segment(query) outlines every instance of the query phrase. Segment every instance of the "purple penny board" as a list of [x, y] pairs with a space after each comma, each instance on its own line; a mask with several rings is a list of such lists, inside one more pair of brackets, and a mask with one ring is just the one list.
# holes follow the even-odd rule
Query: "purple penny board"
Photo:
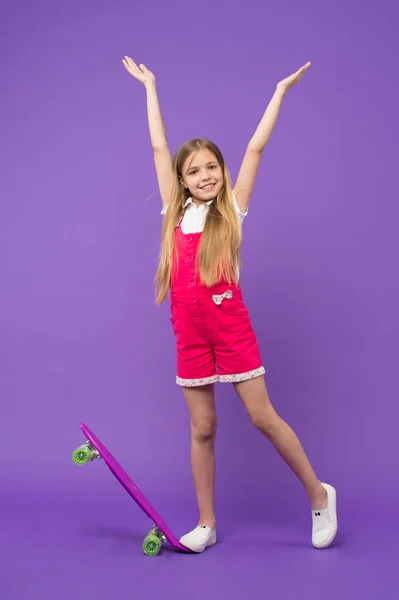
[[171, 546], [178, 550], [185, 552], [192, 552], [182, 545], [167, 525], [137, 486], [113, 456], [102, 443], [91, 431], [85, 424], [81, 423], [80, 426], [84, 435], [98, 452], [112, 473], [128, 493], [135, 501], [155, 525], [157, 526], [167, 539]]

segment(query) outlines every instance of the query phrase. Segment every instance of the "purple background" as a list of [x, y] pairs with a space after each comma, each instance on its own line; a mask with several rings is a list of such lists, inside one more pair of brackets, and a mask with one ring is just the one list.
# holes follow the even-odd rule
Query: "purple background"
[[[398, 197], [396, 175], [398, 130], [398, 4], [358, 1], [186, 2], [47, 2], [10, 2], [1, 19], [1, 254], [0, 333], [1, 337], [0, 596], [6, 600], [93, 597], [99, 600], [155, 594], [178, 598], [242, 598], [249, 593], [281, 600], [309, 598], [399, 598], [399, 585], [393, 574], [399, 556], [397, 404], [398, 334]], [[189, 419], [181, 391], [175, 384], [174, 342], [167, 303], [156, 309], [152, 282], [157, 263], [161, 207], [148, 133], [144, 88], [127, 74], [120, 60], [127, 53], [156, 73], [161, 105], [173, 154], [190, 137], [207, 136], [221, 147], [235, 181], [246, 146], [278, 82], [310, 59], [313, 66], [285, 100], [278, 125], [264, 154], [244, 230], [242, 285], [264, 359], [268, 389], [274, 406], [298, 434], [320, 478], [338, 488], [340, 529], [335, 545], [324, 553], [310, 546], [310, 511], [301, 485], [262, 436], [252, 426], [232, 387], [217, 385], [218, 416], [216, 505], [220, 543], [202, 555], [181, 556], [166, 550], [153, 560], [142, 555], [141, 541], [150, 523], [101, 464], [74, 467], [70, 452], [84, 440], [77, 424], [84, 420], [117, 457], [179, 537], [196, 524], [197, 513], [189, 461]]]

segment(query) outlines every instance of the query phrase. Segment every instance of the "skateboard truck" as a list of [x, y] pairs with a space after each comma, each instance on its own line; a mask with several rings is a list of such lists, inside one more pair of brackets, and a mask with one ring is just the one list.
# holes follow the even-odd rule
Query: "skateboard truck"
[[145, 554], [148, 555], [153, 556], [159, 553], [163, 543], [167, 543], [168, 541], [166, 537], [159, 528], [159, 527], [154, 524], [153, 527], [147, 535], [143, 542], [142, 548]]
[[159, 527], [154, 524], [152, 529], [151, 531], [162, 540], [163, 543], [167, 543], [168, 541], [166, 537], [159, 528]]
[[100, 453], [98, 451], [90, 442], [91, 441], [86, 441], [86, 443], [76, 449], [73, 453], [73, 462], [78, 465], [83, 465], [92, 460], [97, 459], [101, 459]]

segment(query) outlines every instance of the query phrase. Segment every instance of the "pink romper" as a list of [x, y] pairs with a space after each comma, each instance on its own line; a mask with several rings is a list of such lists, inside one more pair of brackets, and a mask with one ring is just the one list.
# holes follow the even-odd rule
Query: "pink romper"
[[177, 384], [189, 387], [209, 384], [217, 381], [226, 382], [239, 382], [263, 375], [265, 371], [262, 362], [255, 333], [252, 328], [248, 312], [243, 301], [240, 285], [222, 280], [210, 289], [202, 284], [196, 270], [196, 257], [202, 233], [183, 234], [180, 222], [175, 229], [175, 245], [179, 257], [173, 259], [171, 283], [171, 320], [176, 339], [177, 355]]

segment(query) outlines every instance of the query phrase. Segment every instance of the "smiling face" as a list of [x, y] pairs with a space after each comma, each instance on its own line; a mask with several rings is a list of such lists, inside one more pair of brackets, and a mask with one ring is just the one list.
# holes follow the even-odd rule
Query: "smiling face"
[[190, 155], [183, 164], [181, 182], [184, 187], [189, 190], [192, 197], [202, 203], [214, 199], [221, 190], [224, 182], [222, 169], [215, 154], [206, 148], [201, 148]]

